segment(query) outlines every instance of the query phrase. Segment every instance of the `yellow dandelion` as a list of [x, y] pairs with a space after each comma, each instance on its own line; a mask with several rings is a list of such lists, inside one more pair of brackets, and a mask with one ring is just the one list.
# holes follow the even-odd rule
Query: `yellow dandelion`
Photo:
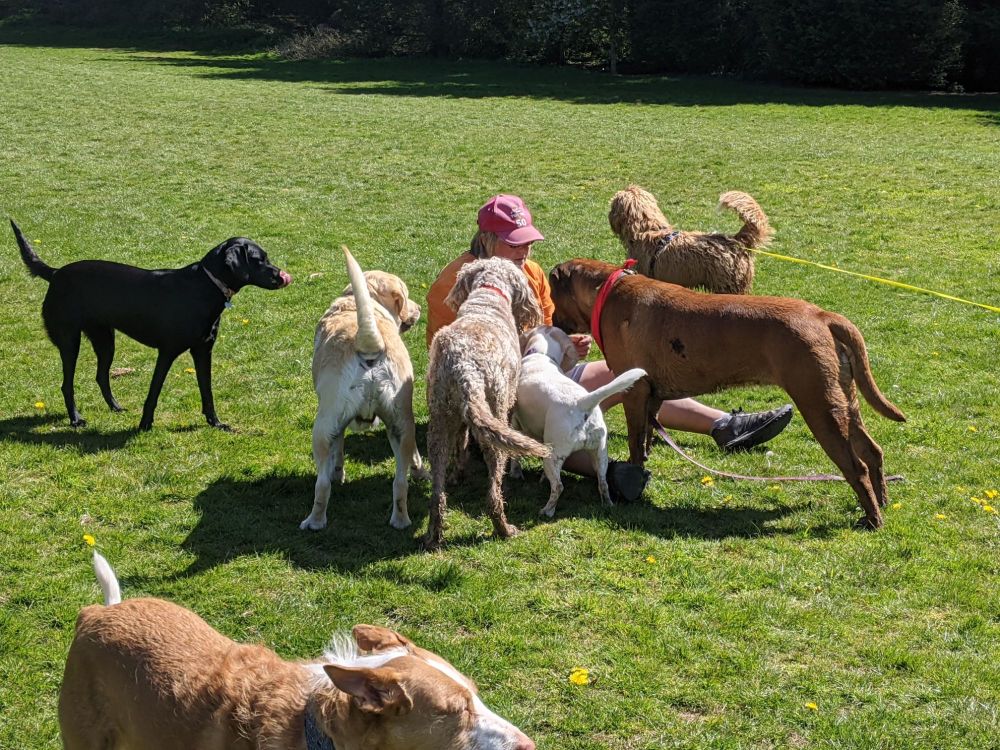
[[654, 564], [657, 562], [657, 558], [652, 555], [648, 555], [646, 559], [646, 562], [650, 564]]
[[184, 372], [188, 374], [193, 374], [196, 372], [194, 368], [189, 367], [184, 369]]
[[248, 325], [250, 321], [248, 321], [250, 320], [245, 318], [241, 321], [243, 325]]
[[972, 433], [978, 432], [978, 428], [974, 425], [969, 425], [967, 429], [968, 429], [969, 432], [974, 432]]
[[812, 711], [818, 711], [818, 704], [814, 702], [809, 702], [805, 703], [805, 708], [806, 708]]
[[980, 498], [974, 496], [970, 498], [972, 502], [982, 505], [985, 502]]
[[944, 514], [942, 513], [939, 513], [935, 514], [934, 518], [938, 520], [944, 520], [948, 517]]
[[964, 492], [966, 491], [966, 487], [961, 485], [959, 485], [955, 487], [958, 492]]
[[734, 496], [730, 494], [731, 495], [728, 495], [724, 496], [723, 501], [726, 502], [731, 502], [734, 498]]
[[700, 481], [703, 486], [710, 486], [714, 485], [714, 480], [711, 476], [707, 476], [702, 477]]
[[940, 356], [940, 353], [936, 351], [932, 351], [932, 356], [936, 357]]
[[572, 684], [581, 686], [590, 684], [592, 682], [588, 668], [576, 667], [570, 672], [569, 680]]
[[997, 511], [993, 506], [989, 505], [983, 505], [983, 510], [989, 513], [997, 513]]
[[997, 498], [1000, 493], [996, 490], [990, 489], [985, 491], [984, 493], [988, 499], [992, 500]]
[[37, 409], [42, 410], [46, 408], [46, 405], [44, 401], [38, 401], [34, 403], [34, 407]]
[[901, 502], [896, 502], [892, 504], [892, 508], [895, 509], [899, 509], [903, 506]]
[[95, 537], [90, 534], [84, 534], [83, 539], [86, 544], [91, 547], [95, 546], [96, 542]]
[[776, 484], [768, 486], [768, 490], [773, 491], [780, 491], [781, 487], [780, 485]]

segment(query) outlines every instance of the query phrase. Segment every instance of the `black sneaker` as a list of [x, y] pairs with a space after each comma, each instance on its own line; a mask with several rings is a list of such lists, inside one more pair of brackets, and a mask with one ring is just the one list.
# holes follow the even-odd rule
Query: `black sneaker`
[[610, 496], [614, 502], [634, 502], [640, 498], [651, 476], [649, 471], [641, 467], [623, 461], [608, 461], [607, 478]]
[[789, 423], [793, 414], [793, 408], [791, 403], [769, 411], [745, 413], [738, 409], [716, 420], [709, 433], [721, 448], [728, 451], [744, 450], [765, 443], [779, 434]]

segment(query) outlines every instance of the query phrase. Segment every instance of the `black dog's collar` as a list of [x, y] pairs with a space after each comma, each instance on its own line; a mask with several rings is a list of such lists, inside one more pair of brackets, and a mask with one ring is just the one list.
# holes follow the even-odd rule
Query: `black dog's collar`
[[206, 268], [202, 266], [203, 270], [212, 282], [220, 291], [226, 299], [225, 306], [228, 308], [233, 306], [231, 300], [236, 292], [228, 287], [217, 278]]
[[306, 707], [304, 719], [304, 729], [306, 744], [306, 750], [336, 750], [332, 740], [322, 731], [317, 723], [310, 705]]

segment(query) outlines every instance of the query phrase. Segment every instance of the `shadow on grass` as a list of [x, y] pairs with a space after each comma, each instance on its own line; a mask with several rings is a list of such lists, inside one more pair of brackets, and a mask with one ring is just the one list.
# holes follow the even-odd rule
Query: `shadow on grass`
[[87, 427], [75, 428], [70, 426], [66, 417], [49, 414], [9, 418], [0, 422], [0, 441], [18, 442], [27, 445], [48, 445], [58, 447], [71, 447], [83, 454], [95, 453], [120, 449], [140, 433], [137, 427], [127, 429], [107, 431], [96, 431]]
[[[864, 92], [798, 87], [694, 76], [673, 77], [642, 75], [620, 76], [569, 68], [531, 66], [483, 61], [444, 61], [415, 58], [356, 59], [316, 61], [289, 61], [263, 54], [276, 40], [249, 31], [138, 35], [130, 31], [0, 27], [0, 43], [11, 45], [118, 49], [135, 54], [129, 60], [200, 70], [204, 77], [231, 80], [256, 80], [327, 84], [334, 93], [350, 95], [471, 99], [512, 97], [574, 102], [581, 104], [657, 104], [679, 106], [723, 106], [749, 104], [787, 104], [803, 106], [827, 106], [922, 107], [1000, 112], [1000, 96], [993, 94], [953, 95], [922, 92]], [[997, 125], [1000, 115], [980, 117], [982, 124]], [[193, 52], [196, 56], [173, 56], [173, 52]]]
[[[181, 546], [197, 558], [181, 575], [189, 577], [241, 556], [279, 553], [299, 568], [356, 572], [375, 562], [407, 557], [419, 552], [419, 537], [426, 525], [430, 482], [410, 480], [409, 511], [413, 526], [401, 531], [387, 526], [391, 510], [391, 476], [382, 469], [366, 476], [351, 476], [349, 467], [348, 482], [332, 489], [326, 530], [300, 531], [298, 525], [311, 509], [315, 478], [313, 474], [276, 473], [254, 478], [222, 477], [204, 489], [193, 502], [200, 519]], [[715, 539], [801, 533], [801, 528], [777, 528], [775, 523], [795, 509], [780, 504], [770, 509], [684, 507], [661, 509], [643, 501], [606, 509], [600, 504], [594, 480], [564, 475], [564, 490], [555, 519], [550, 521], [537, 515], [548, 496], [548, 482], [538, 481], [539, 473], [528, 471], [523, 481], [505, 480], [508, 519], [528, 535], [533, 527], [570, 518], [596, 519], [612, 527], [640, 531], [665, 538], [684, 537]], [[482, 464], [471, 462], [468, 482], [448, 489], [449, 508], [483, 520], [480, 530], [487, 528], [486, 477]], [[346, 451], [353, 463], [378, 463], [392, 456], [382, 431], [347, 437]], [[446, 547], [452, 548], [482, 543], [489, 540], [479, 532], [461, 534], [446, 530]], [[810, 535], [822, 535], [825, 530], [812, 528]]]

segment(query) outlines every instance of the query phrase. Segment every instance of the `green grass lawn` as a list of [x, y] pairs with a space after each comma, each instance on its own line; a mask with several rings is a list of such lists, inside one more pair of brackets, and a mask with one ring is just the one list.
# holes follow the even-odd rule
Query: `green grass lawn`
[[[284, 63], [264, 57], [63, 43], [0, 46], [0, 214], [15, 218], [48, 264], [99, 257], [155, 268], [188, 265], [230, 235], [252, 236], [296, 279], [286, 291], [245, 290], [223, 318], [214, 364], [216, 406], [232, 435], [205, 426], [189, 357], [177, 361], [168, 378], [151, 433], [135, 432], [156, 354], [119, 335], [115, 366], [135, 369], [112, 383], [126, 413], [109, 413], [94, 382], [94, 353], [84, 344], [77, 375], [77, 400], [89, 427], [70, 429], [60, 395], [60, 365], [39, 318], [45, 283], [27, 276], [10, 232], [0, 226], [0, 373], [0, 748], [22, 750], [59, 747], [56, 698], [77, 611], [100, 598], [82, 535], [90, 532], [121, 577], [125, 596], [156, 595], [188, 606], [230, 637], [267, 644], [288, 658], [315, 656], [333, 633], [359, 622], [387, 624], [438, 651], [479, 682], [485, 701], [548, 749], [761, 748], [996, 748], [1000, 742], [1000, 518], [970, 499], [998, 489], [998, 313], [769, 258], [759, 258], [755, 292], [805, 298], [849, 316], [866, 335], [876, 380], [910, 420], [897, 425], [862, 407], [868, 427], [905, 483], [893, 485], [883, 531], [859, 533], [854, 495], [845, 485], [701, 483], [702, 473], [658, 445], [649, 464], [655, 475], [644, 502], [603, 510], [593, 482], [569, 478], [554, 521], [538, 519], [549, 490], [534, 470], [508, 488], [509, 517], [524, 533], [508, 543], [490, 539], [482, 476], [451, 493], [444, 551], [420, 553], [429, 484], [410, 487], [411, 530], [390, 529], [392, 457], [382, 431], [347, 437], [348, 483], [333, 493], [327, 531], [299, 532], [312, 501], [311, 426], [316, 404], [309, 371], [314, 323], [347, 281], [339, 246], [347, 243], [363, 266], [399, 273], [420, 302], [438, 269], [467, 246], [478, 206], [495, 191], [524, 196], [547, 240], [535, 252], [544, 268], [573, 256], [624, 257], [605, 219], [610, 195], [632, 181], [649, 188], [680, 228], [734, 230], [735, 218], [713, 212], [719, 193], [740, 188], [757, 198], [778, 230], [772, 250], [1000, 306], [1000, 98], [804, 90], [703, 79], [616, 78], [572, 71], [419, 61]], [[740, 473], [796, 474], [833, 468], [798, 417], [766, 452], [725, 456], [704, 436], [679, 436], [699, 461]], [[704, 398], [720, 408], [767, 408], [785, 401], [778, 389], [749, 387]], [[416, 372], [419, 440], [426, 432], [424, 323], [407, 334]], [[621, 410], [609, 414], [613, 458], [627, 455]], [[567, 680], [573, 667], [588, 667], [595, 682], [578, 687]]]

